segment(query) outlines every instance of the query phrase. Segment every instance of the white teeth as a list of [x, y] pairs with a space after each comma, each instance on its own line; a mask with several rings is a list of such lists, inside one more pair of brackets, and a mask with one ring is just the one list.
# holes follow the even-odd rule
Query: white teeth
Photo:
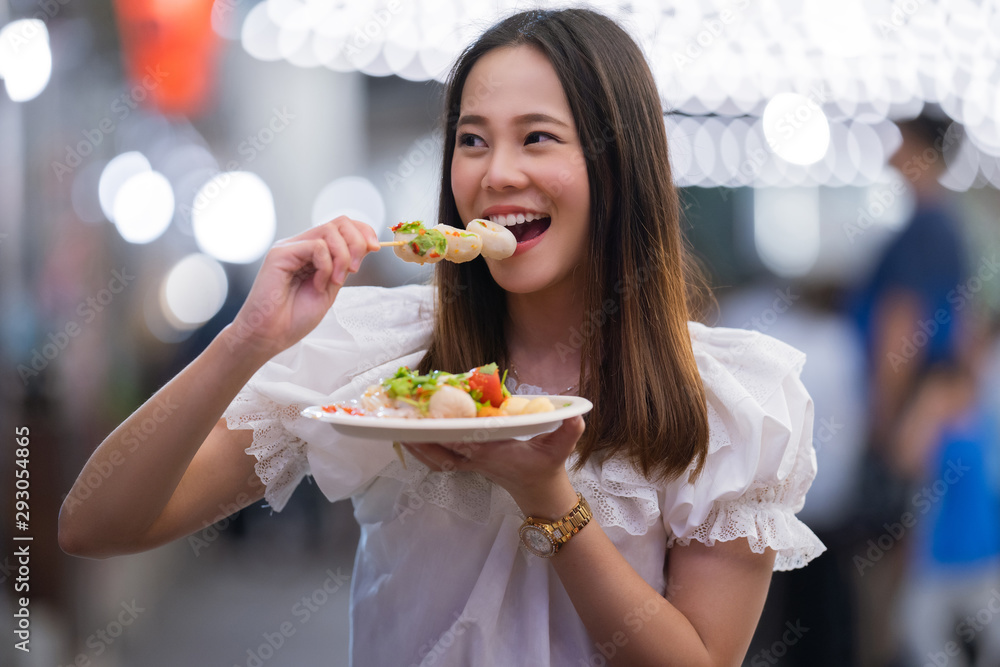
[[494, 215], [490, 216], [490, 220], [495, 223], [503, 225], [508, 227], [543, 218], [548, 216], [543, 214], [530, 212], [528, 213], [523, 213], [504, 215]]

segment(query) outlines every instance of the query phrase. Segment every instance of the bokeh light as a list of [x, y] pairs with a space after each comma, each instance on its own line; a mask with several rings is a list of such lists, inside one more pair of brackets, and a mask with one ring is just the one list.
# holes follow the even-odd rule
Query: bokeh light
[[220, 263], [211, 257], [200, 253], [193, 253], [183, 258], [172, 267], [163, 281], [162, 296], [164, 312], [170, 322], [181, 328], [193, 328], [211, 319], [222, 307], [228, 294], [228, 282], [225, 271]]
[[273, 199], [270, 189], [259, 176], [249, 172], [225, 172], [216, 175], [203, 186], [195, 197], [192, 212], [192, 227], [197, 245], [202, 251], [221, 261], [233, 263], [247, 263], [255, 261], [264, 255], [273, 242], [276, 230], [276, 217]]
[[115, 195], [113, 207], [113, 221], [122, 237], [129, 242], [140, 244], [148, 243], [158, 238], [166, 231], [174, 214], [175, 201], [171, 186], [166, 177], [156, 171], [146, 171], [134, 175], [124, 182]]
[[108, 220], [114, 222], [114, 206], [119, 190], [125, 182], [135, 175], [146, 172], [150, 172], [152, 168], [147, 158], [142, 153], [131, 151], [119, 155], [109, 161], [102, 171], [98, 184], [98, 196], [101, 209]]
[[312, 225], [316, 226], [343, 215], [368, 224], [379, 234], [384, 230], [386, 209], [382, 196], [372, 182], [362, 177], [352, 176], [338, 179], [325, 186], [315, 199], [312, 210]]
[[818, 187], [800, 188], [760, 188], [754, 191], [753, 225], [755, 246], [760, 259], [766, 267], [779, 276], [787, 278], [806, 276], [818, 260], [820, 248], [820, 216]]
[[35, 98], [44, 90], [50, 79], [52, 71], [52, 56], [49, 40], [49, 34], [44, 22], [38, 19], [24, 19], [13, 21], [0, 29], [0, 75], [3, 79], [8, 96], [15, 102], [25, 102]]
[[810, 165], [822, 159], [830, 144], [830, 125], [824, 113], [815, 100], [797, 93], [779, 93], [769, 101], [763, 113], [763, 129], [768, 145], [775, 154], [790, 163], [800, 165]]

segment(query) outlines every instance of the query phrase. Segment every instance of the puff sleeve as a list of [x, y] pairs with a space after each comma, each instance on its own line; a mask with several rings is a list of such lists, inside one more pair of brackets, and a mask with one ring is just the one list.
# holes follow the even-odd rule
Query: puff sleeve
[[331, 501], [351, 496], [396, 457], [390, 447], [337, 434], [329, 425], [299, 415], [305, 407], [355, 398], [382, 377], [394, 373], [400, 365], [417, 365], [426, 350], [432, 327], [432, 287], [420, 285], [395, 288], [359, 287], [342, 288], [331, 310], [310, 334], [263, 365], [234, 399], [223, 415], [230, 429], [253, 429], [253, 444], [245, 451], [256, 458], [255, 470], [266, 487], [265, 499], [275, 512], [284, 508], [292, 492], [306, 475], [312, 475], [319, 488]]
[[804, 506], [806, 492], [816, 474], [816, 458], [812, 443], [813, 403], [799, 377], [806, 356], [795, 348], [755, 331], [708, 327], [692, 322], [690, 328], [695, 357], [706, 391], [710, 436], [708, 453], [702, 474], [692, 482], [686, 474], [666, 485], [661, 515], [668, 535], [668, 546], [689, 543], [692, 538], [707, 545], [746, 537], [753, 552], [762, 553], [766, 547], [776, 551], [775, 571], [802, 567], [826, 549], [812, 531], [794, 515]]

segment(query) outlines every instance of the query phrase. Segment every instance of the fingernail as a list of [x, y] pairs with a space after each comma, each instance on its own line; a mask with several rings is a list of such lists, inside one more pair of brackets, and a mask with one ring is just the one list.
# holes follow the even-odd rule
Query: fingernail
[[354, 259], [351, 264], [351, 270], [352, 272], [356, 272], [359, 270], [361, 262], [362, 261], [360, 257]]
[[336, 275], [336, 280], [338, 284], [343, 285], [346, 281], [348, 272], [346, 268], [338, 271]]

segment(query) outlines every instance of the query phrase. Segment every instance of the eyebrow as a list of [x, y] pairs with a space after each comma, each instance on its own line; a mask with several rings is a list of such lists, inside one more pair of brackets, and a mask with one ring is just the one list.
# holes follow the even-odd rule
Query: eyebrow
[[[550, 123], [565, 127], [570, 127], [565, 122], [549, 115], [542, 113], [529, 113], [518, 116], [514, 118], [514, 123], [520, 125], [542, 122]], [[457, 127], [465, 124], [484, 125], [488, 124], [484, 116], [471, 114], [462, 116], [458, 119]]]

